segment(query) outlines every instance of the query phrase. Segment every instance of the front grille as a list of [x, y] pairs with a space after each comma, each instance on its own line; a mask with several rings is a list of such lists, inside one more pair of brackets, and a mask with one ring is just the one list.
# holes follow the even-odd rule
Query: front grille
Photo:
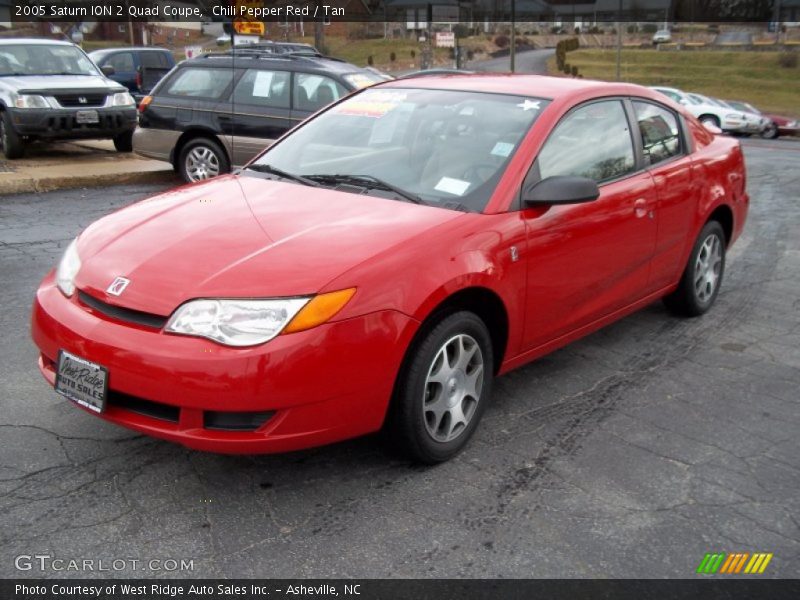
[[176, 407], [109, 390], [109, 393], [107, 401], [108, 405], [153, 418], [167, 421], [175, 423], [179, 422], [180, 409]]
[[123, 117], [117, 114], [100, 114], [97, 123], [77, 123], [76, 118], [71, 115], [52, 117], [48, 118], [48, 125], [51, 130], [60, 132], [65, 131], [69, 132], [73, 131], [77, 131], [103, 129], [119, 129], [125, 125]]
[[204, 428], [216, 430], [243, 431], [254, 431], [259, 428], [271, 418], [275, 413], [274, 411], [254, 412], [226, 412], [204, 411]]
[[96, 311], [113, 319], [121, 321], [158, 329], [162, 329], [169, 318], [149, 313], [125, 308], [109, 304], [96, 298], [82, 291], [79, 291], [79, 298], [82, 303]]
[[60, 95], [54, 95], [59, 104], [63, 107], [75, 108], [76, 107], [97, 107], [104, 106], [106, 102], [107, 94], [64, 94]]

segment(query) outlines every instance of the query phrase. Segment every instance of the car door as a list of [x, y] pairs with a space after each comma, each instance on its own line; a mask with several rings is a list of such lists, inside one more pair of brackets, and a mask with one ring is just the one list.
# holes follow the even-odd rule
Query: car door
[[137, 72], [134, 54], [133, 52], [115, 52], [106, 58], [101, 66], [113, 66], [114, 72], [109, 78], [125, 86], [131, 92], [138, 92], [137, 77]]
[[624, 308], [647, 295], [649, 272], [656, 239], [655, 187], [651, 175], [641, 168], [641, 161], [634, 142], [629, 108], [623, 99], [608, 99], [580, 105], [564, 116], [548, 137], [529, 174], [525, 186], [551, 176], [585, 176], [597, 181], [601, 193], [597, 200], [586, 203], [523, 209], [527, 232], [527, 275], [526, 318], [523, 347], [528, 350], [544, 345]]
[[695, 203], [697, 191], [693, 183], [690, 153], [680, 117], [675, 112], [661, 104], [650, 100], [634, 98], [631, 104], [637, 121], [644, 165], [653, 177], [657, 195], [658, 229], [649, 285], [655, 291], [676, 282], [684, 266], [682, 262], [686, 244], [686, 234], [690, 229], [695, 216], [692, 208]]
[[233, 163], [239, 166], [246, 163], [292, 127], [295, 122], [291, 114], [291, 72], [264, 68], [251, 68], [244, 71], [234, 87], [229, 99], [218, 110], [223, 132], [231, 149]]
[[221, 132], [221, 126], [215, 109], [221, 98], [229, 96], [234, 73], [233, 69], [190, 65], [178, 69], [159, 88], [145, 112], [140, 113], [140, 126], [144, 127], [182, 132], [190, 128], [196, 128], [216, 134]]
[[326, 106], [348, 94], [348, 90], [340, 83], [329, 77], [321, 74], [296, 72], [294, 78], [292, 115], [299, 121], [304, 119]]

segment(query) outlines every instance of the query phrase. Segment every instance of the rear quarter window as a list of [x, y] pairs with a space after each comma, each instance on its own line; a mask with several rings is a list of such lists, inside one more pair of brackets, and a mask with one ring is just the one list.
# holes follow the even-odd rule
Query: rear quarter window
[[230, 85], [233, 78], [233, 69], [221, 69], [197, 67], [187, 67], [177, 72], [164, 88], [164, 94], [171, 96], [210, 99], [219, 99]]

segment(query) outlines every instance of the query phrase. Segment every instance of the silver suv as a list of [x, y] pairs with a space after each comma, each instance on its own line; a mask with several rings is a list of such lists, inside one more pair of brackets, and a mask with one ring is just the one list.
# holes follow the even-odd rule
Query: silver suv
[[132, 151], [132, 135], [137, 123], [137, 113], [134, 100], [125, 88], [105, 76], [79, 47], [68, 42], [39, 39], [0, 39], [0, 143], [7, 159], [22, 157], [26, 142], [38, 140], [97, 139], [112, 139], [117, 150], [127, 152]]

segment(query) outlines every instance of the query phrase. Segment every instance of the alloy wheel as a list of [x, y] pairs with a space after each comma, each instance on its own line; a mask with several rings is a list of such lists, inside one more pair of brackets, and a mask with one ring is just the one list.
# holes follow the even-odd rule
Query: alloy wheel
[[711, 234], [704, 241], [697, 256], [695, 264], [694, 279], [694, 284], [695, 292], [699, 301], [703, 303], [709, 302], [715, 292], [719, 282], [722, 263], [722, 250], [720, 238], [715, 234]]
[[428, 372], [425, 383], [423, 405], [423, 418], [427, 432], [436, 442], [452, 442], [464, 432], [475, 413], [481, 398], [483, 384], [484, 362], [483, 354], [477, 341], [468, 334], [459, 334], [446, 341], [436, 353]]
[[186, 157], [186, 171], [191, 181], [196, 181], [208, 179], [216, 176], [220, 174], [220, 164], [219, 159], [213, 150], [205, 146], [197, 146], [190, 151]]

